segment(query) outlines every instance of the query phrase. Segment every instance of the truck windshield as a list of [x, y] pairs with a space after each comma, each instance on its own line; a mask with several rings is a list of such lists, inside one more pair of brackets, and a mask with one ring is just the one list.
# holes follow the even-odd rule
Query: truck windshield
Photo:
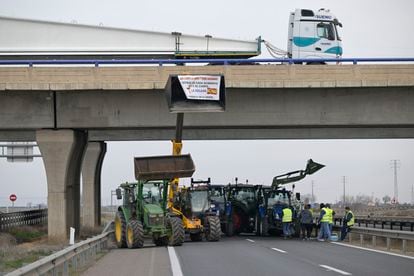
[[289, 200], [287, 193], [277, 192], [272, 192], [269, 194], [268, 201], [268, 205], [271, 206], [278, 204], [290, 205]]
[[335, 40], [334, 27], [335, 26], [331, 23], [324, 23], [320, 22], [322, 23], [317, 24], [317, 33], [318, 37], [323, 38], [325, 38], [329, 40]]
[[146, 203], [150, 203], [154, 204], [159, 202], [161, 198], [160, 187], [159, 183], [154, 183], [148, 182], [150, 183], [145, 183], [143, 186], [143, 198]]
[[191, 194], [191, 207], [193, 212], [203, 212], [207, 210], [209, 208], [208, 203], [208, 191], [192, 191]]

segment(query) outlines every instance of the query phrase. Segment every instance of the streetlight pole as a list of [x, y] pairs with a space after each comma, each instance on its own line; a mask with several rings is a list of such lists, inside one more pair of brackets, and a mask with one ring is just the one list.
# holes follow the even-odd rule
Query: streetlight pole
[[345, 188], [346, 182], [346, 176], [342, 176], [343, 186], [343, 207], [347, 206], [346, 205], [346, 192]]

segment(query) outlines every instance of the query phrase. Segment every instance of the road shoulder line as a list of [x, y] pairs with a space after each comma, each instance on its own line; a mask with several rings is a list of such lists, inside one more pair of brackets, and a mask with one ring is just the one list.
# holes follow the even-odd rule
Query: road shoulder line
[[181, 268], [180, 263], [176, 254], [174, 247], [168, 246], [168, 252], [170, 260], [171, 265], [171, 269], [173, 276], [183, 276], [183, 274]]
[[373, 252], [385, 254], [400, 257], [414, 260], [414, 257], [405, 255], [403, 255], [395, 253], [384, 251], [368, 248], [358, 246], [347, 244], [336, 242], [332, 242], [330, 243], [334, 244], [347, 247], [359, 249]]

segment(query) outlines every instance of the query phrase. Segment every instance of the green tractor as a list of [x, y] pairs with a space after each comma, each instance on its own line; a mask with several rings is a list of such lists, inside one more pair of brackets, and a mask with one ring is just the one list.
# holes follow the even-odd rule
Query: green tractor
[[115, 218], [115, 237], [116, 243], [119, 248], [141, 248], [144, 244], [144, 238], [152, 238], [153, 242], [158, 246], [168, 245], [173, 246], [179, 246], [184, 242], [185, 234], [182, 219], [174, 214], [169, 212], [167, 208], [168, 192], [168, 187], [171, 180], [175, 178], [191, 177], [195, 170], [193, 162], [190, 155], [182, 155], [180, 156], [169, 156], [137, 157], [134, 159], [136, 183], [123, 183], [117, 190], [117, 198], [121, 199], [123, 190], [123, 205], [119, 206]]

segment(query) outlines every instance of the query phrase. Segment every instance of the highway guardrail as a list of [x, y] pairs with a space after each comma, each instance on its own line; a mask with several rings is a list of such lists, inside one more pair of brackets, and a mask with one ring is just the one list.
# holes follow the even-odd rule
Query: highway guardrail
[[351, 243], [355, 235], [359, 235], [359, 239], [361, 246], [365, 245], [365, 236], [371, 236], [371, 244], [373, 247], [377, 247], [377, 238], [380, 237], [385, 239], [386, 243], [386, 247], [389, 252], [391, 249], [391, 240], [397, 240], [401, 241], [401, 251], [405, 254], [407, 251], [407, 241], [414, 241], [414, 233], [409, 231], [387, 230], [381, 229], [367, 228], [354, 226], [348, 234], [348, 239], [350, 243]]
[[96, 260], [97, 253], [101, 252], [108, 247], [108, 241], [113, 233], [113, 231], [107, 232], [80, 242], [66, 248], [58, 252], [43, 258], [35, 262], [6, 274], [6, 276], [35, 275], [73, 275], [81, 269], [85, 267], [87, 263]]

